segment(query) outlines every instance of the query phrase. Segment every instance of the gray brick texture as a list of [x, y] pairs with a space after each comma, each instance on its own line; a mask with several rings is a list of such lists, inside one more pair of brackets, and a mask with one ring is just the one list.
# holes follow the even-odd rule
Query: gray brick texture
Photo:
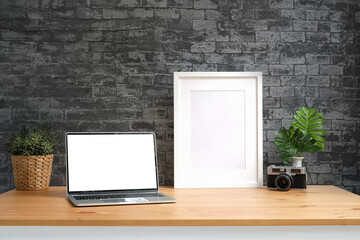
[[[4, 150], [4, 144], [14, 132], [19, 132], [22, 126], [50, 125], [59, 135], [62, 142], [66, 131], [154, 131], [157, 135], [159, 162], [160, 185], [173, 185], [173, 71], [263, 71], [264, 113], [264, 170], [270, 164], [281, 163], [273, 141], [276, 131], [283, 126], [289, 127], [293, 115], [300, 106], [317, 107], [326, 117], [325, 128], [328, 132], [326, 150], [313, 155], [306, 155], [305, 165], [308, 170], [310, 184], [334, 184], [360, 195], [360, 0], [309, 1], [305, 0], [238, 0], [234, 1], [206, 0], [122, 0], [52, 1], [38, 0], [20, 1], [0, 0], [0, 192], [14, 187], [10, 157]], [[60, 148], [56, 151], [51, 185], [65, 185], [64, 143], [60, 142]]]

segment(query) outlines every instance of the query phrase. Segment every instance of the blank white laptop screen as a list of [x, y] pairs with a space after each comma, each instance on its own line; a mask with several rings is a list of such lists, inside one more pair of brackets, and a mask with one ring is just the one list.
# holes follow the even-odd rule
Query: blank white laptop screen
[[67, 135], [68, 181], [69, 192], [80, 191], [124, 190], [145, 189], [157, 189], [157, 183], [154, 136], [152, 133], [146, 134], [97, 134], [93, 134]]

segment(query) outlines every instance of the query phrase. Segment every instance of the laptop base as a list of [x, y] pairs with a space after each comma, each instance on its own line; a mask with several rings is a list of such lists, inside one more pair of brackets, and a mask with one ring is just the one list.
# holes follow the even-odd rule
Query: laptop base
[[69, 194], [68, 199], [72, 202], [74, 206], [78, 207], [99, 206], [123, 205], [142, 204], [146, 204], [167, 203], [175, 203], [176, 201], [175, 199], [168, 196], [164, 194], [160, 194], [164, 196], [160, 197], [141, 197], [141, 195], [138, 197], [124, 198], [120, 198], [98, 199], [94, 199], [78, 200], [74, 198], [74, 196], [70, 195]]

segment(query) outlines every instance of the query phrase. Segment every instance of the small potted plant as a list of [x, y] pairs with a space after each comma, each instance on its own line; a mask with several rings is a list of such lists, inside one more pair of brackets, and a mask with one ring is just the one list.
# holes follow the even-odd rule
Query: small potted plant
[[24, 128], [19, 135], [13, 135], [6, 144], [6, 151], [10, 153], [12, 162], [15, 184], [17, 190], [40, 190], [47, 189], [49, 185], [52, 167], [53, 157], [53, 152], [57, 145], [57, 135], [46, 128], [38, 128], [30, 129]]
[[322, 124], [325, 120], [320, 113], [316, 113], [317, 109], [315, 108], [311, 109], [303, 107], [300, 110], [296, 111], [296, 115], [294, 115], [295, 122], [292, 122], [291, 127], [287, 130], [284, 126], [277, 134], [275, 141], [276, 149], [283, 152], [279, 156], [284, 160], [283, 164], [286, 165], [293, 159], [293, 167], [302, 167], [303, 153], [305, 152], [314, 153], [320, 150], [325, 150], [324, 144], [325, 140], [322, 136], [327, 134], [327, 132], [323, 130], [323, 126]]

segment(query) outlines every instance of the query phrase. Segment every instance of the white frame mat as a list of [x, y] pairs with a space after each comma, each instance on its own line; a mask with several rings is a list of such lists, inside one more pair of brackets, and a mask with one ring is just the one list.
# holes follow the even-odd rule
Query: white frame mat
[[248, 187], [263, 187], [263, 153], [262, 138], [263, 134], [262, 125], [262, 74], [258, 72], [174, 72], [174, 79], [174, 188], [225, 188]]

